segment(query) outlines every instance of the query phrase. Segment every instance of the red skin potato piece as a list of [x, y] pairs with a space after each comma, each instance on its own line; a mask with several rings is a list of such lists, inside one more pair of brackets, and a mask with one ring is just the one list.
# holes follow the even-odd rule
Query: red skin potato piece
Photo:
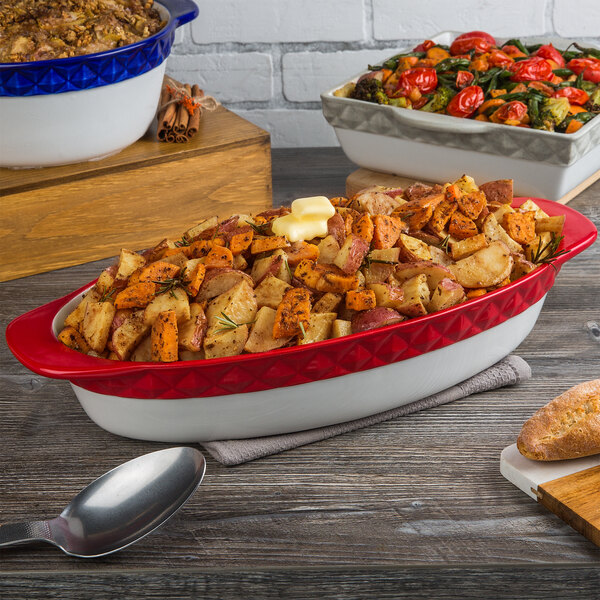
[[344, 219], [340, 214], [336, 212], [327, 222], [328, 234], [333, 236], [341, 247], [345, 240], [346, 236]]
[[404, 317], [398, 312], [390, 308], [378, 307], [376, 308], [359, 312], [352, 317], [352, 332], [356, 333], [381, 327], [398, 322], [403, 321]]

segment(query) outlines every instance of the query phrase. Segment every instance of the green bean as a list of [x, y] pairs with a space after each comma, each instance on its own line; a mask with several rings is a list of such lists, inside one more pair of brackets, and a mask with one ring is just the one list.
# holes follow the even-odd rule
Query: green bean
[[559, 77], [566, 78], [567, 78], [574, 74], [570, 69], [566, 68], [558, 68], [553, 70], [553, 73]]
[[585, 55], [600, 59], [600, 49], [595, 48], [583, 47], [576, 43], [572, 44]]
[[519, 50], [527, 55], [529, 55], [529, 51], [523, 44], [519, 39], [511, 39], [504, 43], [506, 44], [503, 45], [511, 45], [516, 46]]

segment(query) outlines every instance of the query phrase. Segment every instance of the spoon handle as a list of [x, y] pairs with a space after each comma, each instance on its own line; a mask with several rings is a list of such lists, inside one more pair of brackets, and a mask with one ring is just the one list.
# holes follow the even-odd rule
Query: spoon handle
[[11, 523], [0, 525], [0, 548], [13, 545], [22, 544], [35, 541], [51, 541], [51, 536], [48, 521], [30, 521], [32, 522]]

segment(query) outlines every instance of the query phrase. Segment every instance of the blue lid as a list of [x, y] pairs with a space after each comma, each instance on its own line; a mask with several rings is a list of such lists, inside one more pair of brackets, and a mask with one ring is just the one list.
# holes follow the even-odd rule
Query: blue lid
[[0, 96], [23, 96], [44, 95], [88, 89], [116, 83], [142, 74], [160, 65], [169, 56], [174, 39], [176, 28], [194, 19], [198, 14], [198, 8], [192, 0], [161, 0], [160, 4], [169, 12], [169, 19], [165, 27], [152, 36], [130, 45], [99, 53], [66, 58], [22, 63], [0, 63]]

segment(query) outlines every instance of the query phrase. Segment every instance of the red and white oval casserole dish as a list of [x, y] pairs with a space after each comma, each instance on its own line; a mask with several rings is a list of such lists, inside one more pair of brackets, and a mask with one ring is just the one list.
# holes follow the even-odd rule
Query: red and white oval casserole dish
[[[296, 346], [262, 353], [204, 360], [163, 363], [120, 362], [87, 356], [66, 347], [55, 338], [66, 315], [73, 309], [87, 286], [16, 318], [6, 329], [8, 346], [19, 361], [36, 374], [70, 381], [82, 406], [93, 421], [112, 433], [139, 439], [172, 442], [190, 442], [253, 437], [303, 430], [364, 417], [418, 400], [453, 385], [490, 366], [514, 350], [532, 329], [561, 265], [592, 244], [598, 231], [586, 217], [563, 205], [537, 198], [533, 200], [549, 215], [566, 214], [561, 248], [567, 251], [551, 265], [545, 265], [509, 285], [448, 309], [382, 328], [303, 346]], [[518, 206], [526, 199], [517, 197], [512, 206]]]

